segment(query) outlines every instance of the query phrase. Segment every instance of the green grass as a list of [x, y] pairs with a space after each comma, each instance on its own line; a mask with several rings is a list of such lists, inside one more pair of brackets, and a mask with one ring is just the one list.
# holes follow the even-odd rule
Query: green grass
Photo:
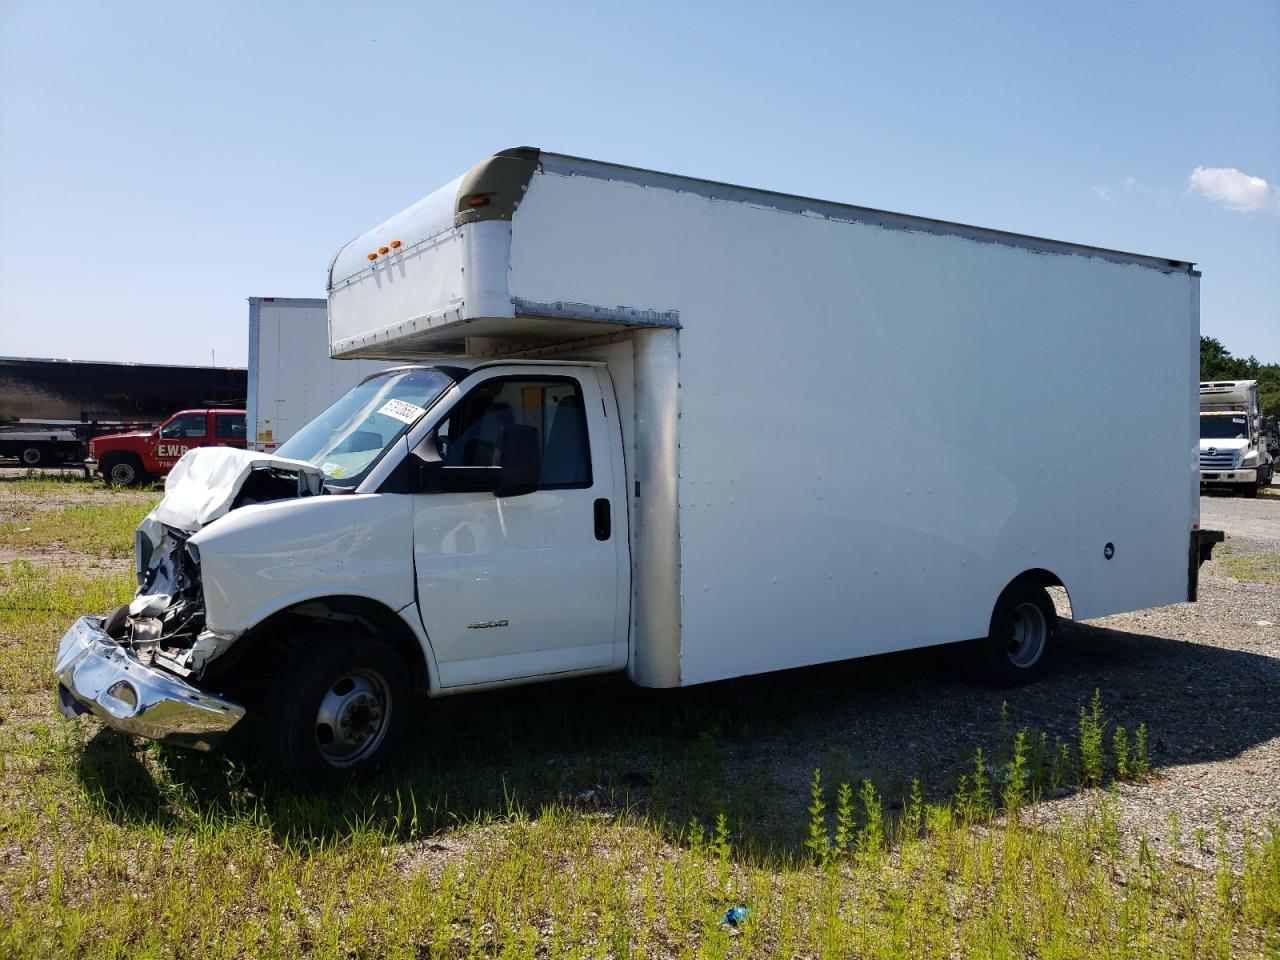
[[1222, 553], [1221, 562], [1225, 573], [1234, 579], [1269, 584], [1280, 584], [1280, 555], [1265, 553], [1238, 554], [1229, 550]]
[[97, 502], [65, 505], [51, 510], [15, 509], [16, 516], [0, 525], [0, 543], [16, 550], [38, 547], [58, 547], [70, 552], [101, 558], [127, 558], [133, 553], [133, 531], [160, 498], [153, 495], [141, 497], [105, 497]]
[[79, 468], [65, 467], [58, 472], [33, 469], [28, 470], [24, 476], [0, 478], [0, 497], [5, 490], [32, 496], [51, 494], [55, 495], [82, 492], [95, 495], [109, 494], [113, 493], [126, 496], [142, 493], [163, 493], [164, 477], [158, 478], [134, 488], [108, 487], [101, 477], [86, 478]]
[[[632, 812], [608, 815], [554, 803], [531, 811], [517, 806], [428, 835], [415, 825], [411, 790], [394, 795], [403, 819], [392, 823], [358, 813], [338, 835], [314, 835], [299, 804], [284, 835], [269, 804], [249, 803], [184, 823], [131, 821], [86, 790], [71, 791], [80, 743], [52, 732], [40, 739], [45, 761], [30, 782], [44, 802], [1, 823], [13, 853], [0, 879], [0, 951], [9, 956], [300, 956], [345, 957], [500, 956], [832, 956], [891, 957], [1004, 956], [1211, 957], [1263, 956], [1280, 947], [1280, 834], [1275, 827], [1248, 840], [1244, 870], [1198, 873], [1156, 861], [1145, 838], [1127, 854], [1106, 806], [1052, 830], [1029, 828], [1016, 818], [966, 821], [951, 804], [928, 804], [877, 841], [815, 866], [805, 855], [759, 858], [736, 854], [724, 831], [709, 837], [696, 830], [672, 838], [668, 826]], [[719, 924], [725, 910], [740, 904], [752, 911], [738, 938]]]
[[[1041, 792], [1150, 776], [1143, 729], [1119, 734], [1099, 698], [1079, 703], [1079, 730], [1066, 740], [1011, 726], [1003, 709], [961, 778], [921, 785], [909, 763], [872, 783], [837, 749], [812, 785], [776, 783], [764, 769], [743, 769], [726, 759], [748, 742], [809, 737], [822, 701], [803, 708], [734, 691], [677, 696], [637, 690], [615, 678], [434, 701], [414, 718], [419, 734], [395, 769], [369, 784], [326, 794], [298, 794], [276, 782], [257, 756], [251, 727], [237, 728], [225, 752], [203, 755], [127, 740], [86, 719], [67, 724], [53, 711], [50, 670], [55, 641], [77, 615], [108, 610], [131, 595], [132, 576], [17, 561], [0, 569], [0, 956], [27, 957], [416, 957], [491, 956], [1188, 957], [1268, 956], [1280, 951], [1280, 833], [1274, 824], [1255, 823], [1240, 861], [1200, 871], [1156, 853], [1160, 838], [1124, 835], [1106, 789], [1095, 791], [1088, 815], [1038, 828], [1024, 812]], [[132, 534], [107, 510], [86, 514], [84, 539], [123, 553]], [[752, 910], [741, 931], [723, 929], [719, 919], [736, 904]], [[1226, 836], [1196, 841], [1224, 851]]]
[[77, 490], [91, 490], [102, 485], [101, 480], [94, 480], [84, 477], [82, 472], [66, 468], [55, 473], [49, 471], [29, 469], [24, 476], [0, 479], [0, 491], [8, 490], [31, 495], [64, 493]]

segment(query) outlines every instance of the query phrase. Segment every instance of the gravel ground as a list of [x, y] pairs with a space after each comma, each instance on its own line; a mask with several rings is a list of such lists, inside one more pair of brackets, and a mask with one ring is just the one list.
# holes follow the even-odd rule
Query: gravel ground
[[[849, 681], [854, 696], [832, 698], [830, 708], [808, 706], [809, 716], [822, 715], [810, 734], [785, 745], [763, 744], [739, 752], [737, 768], [771, 767], [775, 781], [794, 787], [820, 766], [829, 783], [833, 767], [842, 768], [842, 779], [869, 776], [888, 786], [917, 773], [936, 785], [961, 771], [976, 745], [994, 741], [1000, 701], [1007, 700], [1009, 727], [1042, 730], [1066, 740], [1075, 738], [1080, 707], [1099, 689], [1108, 721], [1133, 731], [1147, 723], [1154, 777], [1151, 783], [1121, 785], [1114, 793], [1117, 819], [1132, 843], [1143, 834], [1158, 848], [1196, 866], [1211, 865], [1218, 848], [1215, 836], [1221, 824], [1228, 834], [1227, 853], [1238, 861], [1242, 833], [1280, 820], [1280, 583], [1244, 582], [1229, 577], [1217, 558], [1201, 568], [1200, 601], [1064, 625], [1060, 653], [1042, 682], [1014, 691], [992, 691], [957, 680], [945, 654], [923, 651], [873, 658], [827, 669], [823, 683]], [[1202, 497], [1201, 527], [1225, 530], [1232, 556], [1280, 556], [1280, 500]], [[1098, 804], [1100, 791], [1090, 789], [1040, 803], [1029, 815], [1040, 822], [1082, 813]], [[800, 812], [808, 798], [796, 790], [785, 806]], [[807, 694], [822, 700], [831, 694], [808, 688]], [[1170, 829], [1174, 810], [1178, 829]]]

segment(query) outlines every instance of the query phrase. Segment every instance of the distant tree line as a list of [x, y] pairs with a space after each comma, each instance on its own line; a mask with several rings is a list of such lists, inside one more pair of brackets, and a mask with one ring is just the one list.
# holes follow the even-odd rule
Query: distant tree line
[[1258, 381], [1259, 399], [1263, 414], [1280, 418], [1280, 363], [1262, 364], [1252, 354], [1247, 358], [1234, 357], [1228, 349], [1215, 337], [1201, 336], [1200, 351], [1200, 377], [1202, 381], [1213, 380], [1244, 380], [1253, 379]]

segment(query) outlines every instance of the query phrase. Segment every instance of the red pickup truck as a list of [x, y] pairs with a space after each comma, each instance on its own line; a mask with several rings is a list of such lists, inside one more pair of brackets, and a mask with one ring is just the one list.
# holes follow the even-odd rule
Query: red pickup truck
[[190, 448], [202, 446], [229, 446], [242, 448], [246, 447], [246, 416], [244, 410], [219, 408], [179, 411], [151, 432], [137, 432], [100, 436], [90, 441], [88, 458], [85, 462], [86, 476], [98, 471], [110, 483], [128, 486], [139, 484], [149, 477], [166, 475]]

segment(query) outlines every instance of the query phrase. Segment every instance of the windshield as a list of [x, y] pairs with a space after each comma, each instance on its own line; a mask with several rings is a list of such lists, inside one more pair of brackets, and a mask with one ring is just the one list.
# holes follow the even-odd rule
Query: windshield
[[1200, 414], [1200, 439], [1245, 439], [1248, 435], [1248, 425], [1247, 416], [1240, 414]]
[[356, 386], [276, 450], [278, 456], [310, 462], [321, 469], [327, 482], [355, 487], [387, 448], [397, 441], [453, 381], [443, 373], [434, 369], [414, 368], [372, 377]]

